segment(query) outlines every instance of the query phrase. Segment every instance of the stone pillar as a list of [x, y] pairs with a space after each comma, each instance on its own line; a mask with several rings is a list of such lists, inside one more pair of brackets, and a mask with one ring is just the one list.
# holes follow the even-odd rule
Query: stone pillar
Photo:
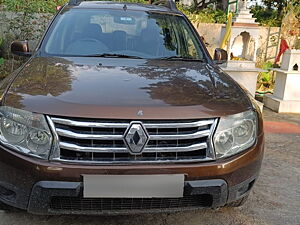
[[300, 113], [300, 87], [299, 89], [300, 81], [300, 67], [299, 69], [300, 61], [300, 50], [287, 50], [283, 55], [282, 60], [282, 64], [280, 69], [274, 69], [276, 73], [275, 87], [273, 95], [268, 95], [264, 97], [264, 102], [265, 106], [277, 112], [282, 113]]

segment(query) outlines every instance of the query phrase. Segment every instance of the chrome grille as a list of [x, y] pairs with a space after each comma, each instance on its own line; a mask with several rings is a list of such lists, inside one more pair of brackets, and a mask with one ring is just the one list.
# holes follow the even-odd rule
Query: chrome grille
[[124, 142], [124, 135], [126, 130], [132, 121], [126, 120], [104, 120], [90, 119], [49, 117], [48, 120], [57, 135], [59, 148], [54, 153], [52, 159], [61, 161], [97, 163], [130, 163], [134, 162], [149, 163], [180, 162], [205, 161], [214, 159], [214, 155], [210, 144], [213, 131], [216, 123], [216, 119], [194, 120], [181, 120], [177, 121], [165, 120], [160, 121], [154, 120], [141, 120], [149, 135], [149, 141], [140, 155], [131, 155]]

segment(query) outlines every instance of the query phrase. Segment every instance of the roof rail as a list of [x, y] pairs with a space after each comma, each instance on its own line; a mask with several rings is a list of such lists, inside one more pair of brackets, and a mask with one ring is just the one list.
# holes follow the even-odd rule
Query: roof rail
[[[170, 9], [170, 10], [177, 11], [178, 11], [175, 1], [177, 0], [156, 0], [158, 1], [152, 0], [148, 0], [149, 4], [157, 5], [160, 6], [164, 6]], [[75, 6], [80, 4], [82, 2], [87, 0], [69, 0], [69, 1], [68, 5], [72, 5]]]

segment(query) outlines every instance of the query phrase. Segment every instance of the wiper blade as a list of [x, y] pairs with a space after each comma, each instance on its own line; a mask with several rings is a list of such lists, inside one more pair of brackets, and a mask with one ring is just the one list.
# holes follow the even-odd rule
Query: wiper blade
[[104, 54], [99, 54], [85, 55], [82, 57], [97, 57], [112, 58], [127, 58], [138, 59], [142, 59], [141, 57], [128, 55], [121, 54], [117, 54], [103, 53]]
[[203, 62], [203, 59], [190, 58], [186, 57], [178, 56], [171, 56], [169, 57], [164, 57], [158, 58], [156, 59], [167, 60], [176, 60], [191, 61], [198, 61]]

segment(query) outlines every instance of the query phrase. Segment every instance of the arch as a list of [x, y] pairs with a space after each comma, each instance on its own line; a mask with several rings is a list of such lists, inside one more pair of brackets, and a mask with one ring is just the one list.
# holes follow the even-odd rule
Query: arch
[[233, 58], [237, 57], [241, 59], [248, 60], [254, 60], [255, 56], [255, 49], [256, 45], [255, 40], [250, 34], [249, 32], [245, 31], [242, 32], [234, 38], [232, 43], [230, 52], [231, 52]]

